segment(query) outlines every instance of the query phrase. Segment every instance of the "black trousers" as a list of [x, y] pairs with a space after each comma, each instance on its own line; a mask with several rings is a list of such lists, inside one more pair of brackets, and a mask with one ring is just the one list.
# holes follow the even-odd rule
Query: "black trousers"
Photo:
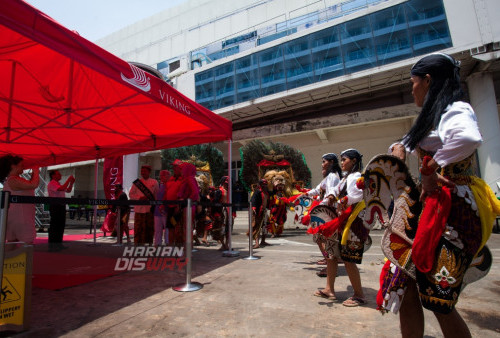
[[64, 204], [60, 205], [61, 204], [51, 204], [49, 208], [50, 216], [50, 227], [48, 230], [49, 240], [48, 238], [49, 243], [62, 243], [65, 228], [66, 220], [66, 208]]

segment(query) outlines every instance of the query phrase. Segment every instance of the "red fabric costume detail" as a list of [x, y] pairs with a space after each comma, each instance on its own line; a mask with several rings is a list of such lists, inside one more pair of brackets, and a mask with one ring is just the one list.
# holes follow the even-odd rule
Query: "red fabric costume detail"
[[290, 204], [296, 204], [294, 203], [297, 198], [303, 194], [298, 194], [296, 195], [295, 195], [285, 199], [285, 203]]
[[451, 209], [451, 193], [448, 187], [443, 187], [438, 191], [434, 192], [425, 199], [425, 206], [420, 217], [419, 223], [412, 248], [412, 259], [417, 269], [424, 273], [429, 272], [432, 268], [435, 257], [435, 251], [442, 234]]
[[351, 206], [343, 212], [340, 216], [315, 228], [311, 228], [306, 231], [310, 234], [322, 233], [325, 237], [330, 237], [337, 230], [341, 228], [352, 212], [352, 206]]
[[268, 166], [273, 166], [286, 167], [290, 166], [290, 162], [286, 161], [287, 160], [282, 160], [278, 162], [275, 162], [267, 160], [263, 159], [265, 160], [262, 160], [256, 165], [260, 167], [261, 166], [267, 167]]
[[386, 275], [387, 275], [390, 268], [391, 261], [387, 260], [382, 268], [379, 279], [380, 287], [377, 294], [376, 299], [377, 306], [377, 310], [381, 310], [384, 301], [383, 288], [384, 280]]
[[314, 208], [315, 207], [321, 203], [315, 199], [312, 203], [310, 209], [309, 207], [309, 212], [304, 216], [303, 216], [302, 220], [302, 224], [305, 225], [309, 225], [311, 218], [310, 214], [311, 212]]

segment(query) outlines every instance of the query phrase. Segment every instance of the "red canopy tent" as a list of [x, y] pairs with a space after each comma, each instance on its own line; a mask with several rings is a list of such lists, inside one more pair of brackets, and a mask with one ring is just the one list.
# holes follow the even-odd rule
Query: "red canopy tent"
[[161, 80], [124, 61], [62, 26], [46, 15], [23, 1], [15, 0], [0, 0], [0, 155], [12, 153], [23, 157], [28, 164], [44, 166], [202, 143], [230, 140], [232, 135], [232, 123], [189, 99]]

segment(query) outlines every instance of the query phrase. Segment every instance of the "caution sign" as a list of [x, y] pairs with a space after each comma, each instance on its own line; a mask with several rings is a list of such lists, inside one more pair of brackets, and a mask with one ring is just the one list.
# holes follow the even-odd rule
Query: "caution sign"
[[0, 300], [2, 304], [8, 303], [9, 302], [18, 301], [22, 299], [22, 297], [17, 291], [10, 281], [4, 276], [3, 279], [2, 285], [1, 296]]
[[27, 326], [27, 313], [29, 313], [29, 309], [31, 290], [31, 269], [32, 247], [28, 246], [22, 246], [22, 247], [10, 252], [6, 249], [3, 267], [3, 275], [1, 287], [0, 304], [0, 330], [24, 330]]

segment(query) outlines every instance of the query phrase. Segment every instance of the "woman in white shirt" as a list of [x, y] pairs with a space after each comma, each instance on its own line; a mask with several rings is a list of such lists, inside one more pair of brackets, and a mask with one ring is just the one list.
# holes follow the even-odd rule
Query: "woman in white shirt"
[[[10, 191], [12, 195], [34, 196], [34, 190], [39, 184], [39, 167], [32, 168], [31, 178], [28, 180], [20, 176], [24, 170], [24, 161], [20, 156], [7, 155], [0, 158], [0, 179], [3, 183], [5, 191]], [[6, 242], [12, 242], [19, 241], [32, 245], [36, 237], [35, 222], [35, 204], [20, 203], [16, 204], [12, 202], [9, 206], [6, 234]]]
[[[400, 317], [402, 336], [424, 336], [424, 317], [422, 307], [433, 311], [445, 336], [470, 337], [468, 327], [455, 308], [462, 286], [463, 277], [473, 258], [484, 244], [486, 237], [482, 232], [481, 219], [477, 202], [471, 188], [482, 180], [473, 175], [471, 166], [474, 153], [482, 141], [474, 112], [470, 104], [460, 101], [462, 94], [459, 76], [459, 63], [447, 54], [436, 53], [427, 56], [418, 61], [411, 69], [412, 95], [417, 106], [423, 108], [414, 124], [402, 141], [407, 150], [419, 156], [422, 186], [421, 200], [425, 201], [428, 196], [451, 196], [439, 201], [439, 205], [434, 210], [440, 210], [447, 203], [450, 209], [449, 215], [441, 224], [434, 218], [424, 224], [422, 220], [425, 214], [432, 215], [434, 211], [424, 207], [418, 228], [440, 229], [435, 237], [435, 248], [429, 245], [431, 237], [421, 241], [418, 229], [407, 229], [415, 238], [413, 244], [412, 258], [417, 269], [416, 281], [408, 277], [406, 290], [400, 310]], [[417, 263], [424, 260], [425, 264]]]
[[[321, 200], [320, 205], [324, 205], [333, 206], [336, 200], [334, 193], [335, 189], [340, 182], [340, 177], [342, 173], [337, 155], [333, 153], [327, 153], [322, 156], [322, 171], [323, 179], [316, 188], [309, 190], [305, 195], [312, 197], [317, 196]], [[328, 266], [317, 273], [321, 277], [327, 277], [325, 289], [318, 290], [313, 294], [316, 296], [332, 300], [336, 299], [334, 292], [334, 284], [336, 273], [334, 270], [334, 253], [326, 249], [326, 246], [328, 239], [321, 234], [317, 234], [312, 238], [318, 245], [321, 252], [324, 257], [324, 261], [319, 261], [318, 264], [325, 264]]]
[[[354, 307], [367, 304], [362, 287], [359, 271], [356, 264], [361, 264], [364, 250], [364, 244], [369, 235], [369, 230], [365, 227], [361, 218], [356, 216], [348, 231], [343, 231], [340, 249], [340, 255], [345, 267], [353, 289], [353, 295], [343, 302], [343, 306]], [[340, 218], [343, 214], [352, 213], [357, 205], [363, 198], [363, 191], [357, 187], [356, 182], [361, 176], [362, 164], [362, 156], [360, 152], [355, 149], [346, 149], [341, 154], [341, 168], [345, 174], [335, 191], [338, 201], [337, 207]], [[346, 226], [348, 219], [344, 219], [342, 229]]]

